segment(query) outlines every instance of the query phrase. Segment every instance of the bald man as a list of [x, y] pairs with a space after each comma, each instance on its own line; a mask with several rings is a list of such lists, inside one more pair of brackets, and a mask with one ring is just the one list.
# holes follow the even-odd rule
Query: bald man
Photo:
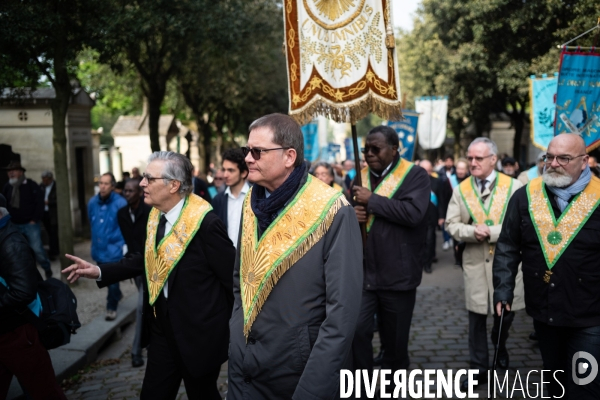
[[507, 302], [506, 310], [510, 309], [518, 265], [522, 261], [526, 308], [527, 312], [534, 320], [545, 370], [553, 370], [546, 381], [549, 397], [575, 399], [600, 399], [600, 379], [597, 362], [600, 358], [600, 258], [598, 252], [600, 241], [600, 179], [593, 176], [589, 169], [585, 143], [577, 134], [560, 134], [551, 141], [544, 159], [545, 167], [542, 176], [531, 180], [526, 187], [519, 189], [510, 200], [497, 246], [493, 264], [494, 298], [497, 313], [501, 312], [502, 302]]
[[435, 258], [436, 238], [436, 229], [444, 224], [450, 193], [450, 187], [439, 178], [433, 176], [433, 166], [429, 160], [422, 160], [420, 166], [426, 171], [429, 176], [431, 185], [430, 200], [426, 216], [423, 222], [427, 225], [426, 250], [424, 262], [424, 270], [427, 274], [432, 272], [432, 264]]

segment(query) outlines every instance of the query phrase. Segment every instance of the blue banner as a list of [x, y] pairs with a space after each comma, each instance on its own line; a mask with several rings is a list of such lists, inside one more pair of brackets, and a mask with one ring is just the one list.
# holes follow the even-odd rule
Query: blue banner
[[352, 138], [345, 138], [344, 141], [344, 145], [346, 153], [346, 159], [354, 161], [354, 149], [353, 142]]
[[401, 110], [406, 120], [400, 121], [388, 121], [387, 125], [393, 128], [398, 134], [400, 145], [399, 150], [401, 157], [412, 162], [414, 155], [417, 134], [417, 130], [419, 115], [416, 111], [406, 110]]
[[320, 151], [319, 147], [318, 126], [317, 121], [313, 121], [301, 127], [302, 132], [304, 137], [304, 156], [306, 160], [312, 162], [318, 159]]
[[600, 146], [600, 53], [564, 52], [561, 55], [561, 64], [558, 81], [557, 92], [555, 126], [554, 134], [569, 133], [576, 133], [581, 135], [585, 140], [588, 152]]
[[549, 143], [554, 135], [555, 100], [557, 91], [558, 74], [551, 78], [547, 78], [544, 74], [539, 80], [534, 74], [530, 78], [530, 93], [531, 109], [530, 113], [531, 123], [530, 129], [531, 135], [531, 140], [533, 145], [543, 150], [547, 149]]

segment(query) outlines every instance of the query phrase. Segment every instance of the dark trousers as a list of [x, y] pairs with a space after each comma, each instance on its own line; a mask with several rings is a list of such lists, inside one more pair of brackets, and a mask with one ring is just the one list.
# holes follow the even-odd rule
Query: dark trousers
[[[556, 372], [556, 376], [560, 382], [560, 384], [549, 374], [548, 380], [544, 375], [549, 397], [553, 396], [571, 399], [583, 400], [600, 398], [600, 372], [597, 367], [600, 360], [600, 326], [581, 328], [557, 327], [534, 320], [534, 327], [537, 335], [544, 366], [544, 369], [555, 371], [560, 370], [565, 372]], [[593, 362], [580, 354], [574, 361], [576, 352], [587, 352], [596, 360], [596, 376], [591, 383], [579, 385], [574, 382], [575, 377], [584, 379], [593, 373]], [[583, 362], [591, 366], [583, 374], [579, 374], [578, 368]], [[575, 372], [572, 367], [576, 366]], [[566, 389], [566, 395], [563, 394]]]
[[182, 378], [185, 386], [188, 399], [217, 400], [221, 399], [216, 383], [220, 372], [220, 367], [216, 367], [213, 371], [203, 376], [193, 376], [184, 364], [175, 339], [169, 320], [165, 297], [161, 293], [155, 304], [157, 317], [152, 319], [150, 342], [148, 349], [147, 367], [144, 379], [140, 398], [143, 400], [160, 399], [176, 399]]
[[32, 324], [25, 324], [8, 333], [0, 335], [0, 399], [6, 399], [13, 375], [17, 377], [21, 385], [31, 398], [35, 400], [42, 399], [67, 399], [56, 381], [55, 374], [48, 351], [43, 346], [39, 340], [37, 329]]
[[436, 241], [436, 233], [437, 225], [431, 225], [427, 227], [426, 240], [426, 250], [425, 254], [424, 267], [426, 270], [431, 269], [433, 259], [435, 255]]
[[416, 297], [416, 289], [406, 291], [363, 291], [362, 303], [352, 348], [355, 369], [362, 369], [373, 370], [373, 349], [372, 342], [374, 327], [374, 314], [377, 313], [379, 324], [379, 333], [382, 345], [385, 349], [382, 361], [382, 369], [390, 369], [395, 370], [408, 368], [410, 363], [408, 351], [408, 344], [410, 328]]
[[[480, 373], [486, 374], [490, 367], [488, 351], [487, 330], [486, 325], [487, 315], [476, 313], [469, 311], [469, 342], [470, 364], [470, 369], [479, 369]], [[508, 337], [508, 331], [514, 319], [514, 312], [505, 312], [502, 329], [502, 333], [499, 354], [505, 353], [506, 349], [505, 345]], [[494, 314], [494, 322], [491, 335], [491, 341], [495, 347], [497, 343], [499, 327], [500, 317]]]
[[59, 253], [58, 224], [51, 224], [51, 219], [49, 211], [45, 211], [43, 217], [42, 221], [46, 230], [48, 234], [49, 242], [49, 254], [52, 256], [57, 256]]

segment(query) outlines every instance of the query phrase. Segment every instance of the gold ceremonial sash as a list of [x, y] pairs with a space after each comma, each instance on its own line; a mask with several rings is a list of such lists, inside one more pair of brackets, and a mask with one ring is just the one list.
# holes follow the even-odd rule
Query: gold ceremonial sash
[[145, 268], [149, 294], [149, 304], [153, 305], [167, 281], [169, 276], [183, 255], [188, 245], [198, 230], [204, 217], [213, 208], [208, 202], [196, 195], [190, 194], [186, 199], [179, 217], [169, 233], [165, 235], [156, 249], [155, 240], [161, 212], [154, 207], [150, 213], [147, 226], [147, 237], [145, 247]]
[[334, 182], [332, 186], [334, 189], [340, 191], [338, 192], [343, 192], [343, 187], [337, 183]]
[[[530, 181], [527, 186], [527, 192], [529, 204], [529, 212], [537, 233], [549, 270], [551, 270], [573, 239], [596, 209], [600, 203], [600, 179], [593, 177], [585, 189], [572, 200], [557, 221], [548, 198], [542, 176]], [[549, 282], [549, 275], [551, 274], [548, 270], [544, 280]]]
[[[414, 164], [402, 158], [399, 161], [392, 171], [388, 173], [372, 193], [385, 197], [391, 198], [401, 185], [406, 175], [414, 165]], [[361, 172], [362, 180], [362, 185], [371, 191], [371, 186], [369, 172], [369, 167], [364, 167]], [[369, 232], [374, 222], [375, 216], [369, 213], [367, 224], [367, 232]]]
[[475, 178], [471, 176], [470, 178], [465, 180], [459, 185], [459, 189], [461, 196], [468, 211], [475, 224], [480, 224], [484, 223], [488, 226], [501, 225], [503, 220], [512, 189], [513, 179], [506, 175], [501, 173], [497, 173], [496, 182], [495, 186], [492, 192], [490, 201], [487, 210], [481, 200], [481, 194], [475, 183]]
[[252, 325], [273, 288], [281, 277], [317, 243], [326, 233], [341, 206], [350, 205], [341, 193], [319, 180], [309, 175], [306, 182], [295, 197], [284, 209], [258, 240], [258, 222], [252, 210], [251, 204], [252, 188], [244, 200], [240, 254], [240, 286], [244, 317], [244, 333], [247, 338], [251, 330]]

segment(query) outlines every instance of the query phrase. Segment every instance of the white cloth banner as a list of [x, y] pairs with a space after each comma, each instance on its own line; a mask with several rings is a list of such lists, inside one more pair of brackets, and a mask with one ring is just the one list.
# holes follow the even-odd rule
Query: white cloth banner
[[415, 109], [420, 114], [417, 128], [419, 144], [424, 150], [441, 148], [445, 140], [447, 123], [448, 100], [448, 96], [439, 96], [435, 97], [420, 97], [415, 99]]
[[284, 4], [285, 42], [290, 100], [290, 114], [301, 124], [309, 122], [316, 115], [323, 115], [337, 122], [348, 122], [353, 123], [373, 112], [385, 119], [402, 120], [399, 82], [391, 8], [391, 0], [285, 0]]

